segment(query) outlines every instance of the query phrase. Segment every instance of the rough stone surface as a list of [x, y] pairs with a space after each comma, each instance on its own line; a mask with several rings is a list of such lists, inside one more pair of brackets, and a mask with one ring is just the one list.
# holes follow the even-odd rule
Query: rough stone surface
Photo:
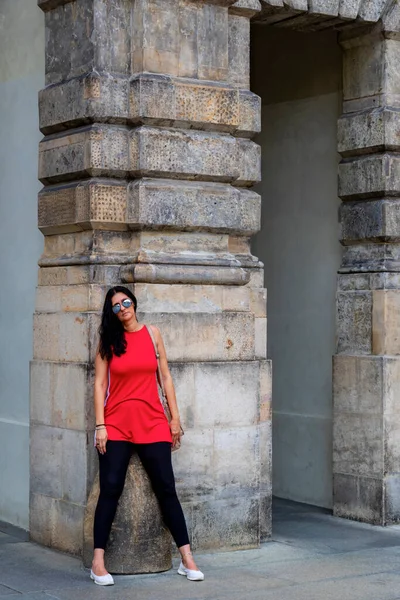
[[[46, 49], [47, 88], [40, 93], [40, 127], [45, 136], [40, 146], [39, 176], [45, 187], [39, 195], [39, 226], [46, 238], [40, 266], [34, 325], [34, 360], [32, 364], [32, 455], [36, 463], [32, 478], [31, 522], [35, 540], [80, 555], [90, 561], [92, 520], [96, 493], [96, 458], [93, 446], [92, 365], [96, 353], [99, 316], [106, 288], [124, 282], [139, 296], [139, 319], [159, 326], [166, 344], [186, 434], [186, 451], [173, 455], [178, 485], [194, 547], [229, 549], [255, 547], [270, 531], [271, 370], [264, 359], [266, 352], [266, 300], [261, 263], [251, 253], [250, 238], [260, 227], [260, 196], [247, 189], [260, 178], [260, 148], [249, 139], [260, 129], [260, 99], [249, 91], [249, 18], [260, 7], [257, 1], [136, 0], [133, 12], [131, 0], [54, 3], [41, 3], [46, 11], [47, 36]], [[170, 540], [161, 527], [157, 505], [147, 500], [151, 492], [139, 469], [131, 469], [107, 554], [109, 570], [122, 572], [157, 571], [170, 567]], [[53, 451], [54, 461], [46, 473], [45, 449]], [[85, 503], [91, 489], [83, 539]], [[66, 406], [66, 389], [75, 395]], [[74, 486], [72, 466], [81, 483]], [[46, 524], [40, 510], [49, 515]], [[218, 400], [210, 405], [212, 394]]]
[[400, 160], [396, 154], [380, 154], [378, 155], [369, 156], [353, 159], [348, 162], [342, 162], [339, 168], [339, 196], [343, 199], [350, 199], [374, 197], [387, 196], [397, 196], [400, 188]]
[[340, 211], [341, 233], [341, 239], [342, 243], [347, 244], [362, 241], [387, 242], [396, 243], [400, 241], [400, 204], [398, 200], [376, 200], [347, 202], [342, 204]]
[[[163, 525], [160, 511], [149, 480], [136, 454], [132, 457], [128, 470], [124, 490], [120, 499], [106, 551], [106, 568], [112, 573], [134, 574], [139, 573], [150, 573], [168, 570], [171, 566], [171, 540], [170, 535]], [[83, 559], [86, 567], [90, 567], [93, 553], [93, 520], [99, 492], [99, 481], [97, 476], [89, 496], [85, 514], [84, 527], [84, 544]]]
[[124, 178], [129, 175], [133, 177], [172, 177], [176, 179], [190, 179], [229, 182], [235, 181], [239, 185], [250, 185], [260, 180], [260, 148], [253, 141], [223, 135], [174, 129], [174, 130], [143, 127], [130, 131], [125, 128], [109, 125], [95, 126], [78, 130], [70, 134], [62, 134], [43, 141], [40, 148], [39, 177], [43, 184], [47, 184], [87, 177], [103, 177]]

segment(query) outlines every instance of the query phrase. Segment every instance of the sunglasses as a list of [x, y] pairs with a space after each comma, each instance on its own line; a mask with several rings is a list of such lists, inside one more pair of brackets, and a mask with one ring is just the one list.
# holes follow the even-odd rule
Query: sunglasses
[[125, 309], [129, 308], [133, 305], [133, 301], [131, 299], [127, 298], [125, 298], [121, 303], [117, 303], [111, 307], [114, 314], [118, 314], [121, 310], [121, 304]]

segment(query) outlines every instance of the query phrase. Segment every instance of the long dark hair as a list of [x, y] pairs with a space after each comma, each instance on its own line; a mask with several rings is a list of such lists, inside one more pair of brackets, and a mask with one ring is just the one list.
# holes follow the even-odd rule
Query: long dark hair
[[126, 342], [123, 325], [116, 315], [112, 312], [112, 305], [111, 298], [117, 293], [122, 293], [132, 299], [135, 312], [137, 308], [137, 302], [136, 298], [130, 290], [123, 286], [116, 286], [109, 289], [106, 295], [103, 308], [101, 322], [99, 329], [99, 334], [100, 338], [99, 349], [100, 354], [103, 359], [111, 360], [113, 355], [120, 356], [126, 352]]

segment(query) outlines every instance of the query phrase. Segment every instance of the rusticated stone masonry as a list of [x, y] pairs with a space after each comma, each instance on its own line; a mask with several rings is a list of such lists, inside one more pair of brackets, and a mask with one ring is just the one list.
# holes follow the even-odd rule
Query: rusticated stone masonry
[[341, 211], [341, 239], [344, 246], [344, 256], [338, 283], [338, 351], [334, 363], [334, 511], [338, 515], [383, 525], [400, 521], [400, 245], [399, 209], [400, 181], [400, 136], [399, 119], [400, 97], [400, 41], [396, 29], [400, 20], [391, 18], [371, 30], [351, 33], [342, 37], [344, 53], [344, 113], [339, 123], [339, 150], [343, 158], [340, 168], [339, 194], [343, 200]]
[[[183, 449], [174, 456], [177, 483], [194, 547], [204, 549], [255, 547], [270, 534], [271, 374], [266, 355], [266, 301], [262, 266], [250, 251], [250, 238], [260, 227], [260, 197], [249, 188], [260, 179], [260, 148], [250, 140], [260, 129], [260, 100], [249, 91], [249, 57], [250, 19], [260, 7], [259, 2], [227, 0], [38, 0], [46, 19], [46, 87], [40, 94], [40, 127], [45, 137], [40, 145], [39, 176], [44, 187], [39, 195], [39, 227], [46, 239], [41, 259], [34, 326], [34, 359], [31, 366], [31, 535], [34, 540], [72, 553], [90, 555], [91, 522], [96, 492], [96, 458], [93, 451], [92, 366], [96, 350], [96, 335], [104, 293], [111, 284], [129, 284], [139, 299], [139, 319], [158, 325], [164, 335], [185, 430]], [[109, 551], [109, 563], [126, 572], [142, 571], [148, 549], [157, 556], [150, 570], [168, 568], [170, 560], [156, 505], [147, 504], [146, 478], [132, 461]], [[146, 508], [149, 519], [139, 518]]]

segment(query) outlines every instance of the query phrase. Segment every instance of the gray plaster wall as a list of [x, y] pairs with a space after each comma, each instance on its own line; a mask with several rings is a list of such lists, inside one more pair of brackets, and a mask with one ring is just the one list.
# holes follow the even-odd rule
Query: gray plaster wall
[[337, 183], [337, 122], [341, 105], [341, 52], [334, 32], [307, 34], [274, 29], [257, 24], [252, 30], [252, 90], [262, 97], [262, 132], [256, 140], [262, 147], [262, 182], [257, 189], [262, 195], [262, 230], [254, 240], [253, 251], [265, 264], [265, 282], [268, 292], [268, 354], [273, 362], [273, 493], [277, 496], [326, 507], [332, 507], [332, 356], [335, 351], [335, 308], [336, 274], [341, 258], [341, 247], [339, 243]]
[[2, 351], [0, 362], [0, 437], [1, 441], [0, 464], [0, 519], [28, 529], [29, 471], [29, 362], [32, 356], [32, 325], [37, 277], [37, 262], [42, 251], [43, 239], [37, 228], [37, 193], [40, 187], [37, 180], [37, 160], [39, 139], [37, 98], [38, 90], [44, 86], [44, 17], [34, 0], [0, 0], [0, 281], [0, 332]]

